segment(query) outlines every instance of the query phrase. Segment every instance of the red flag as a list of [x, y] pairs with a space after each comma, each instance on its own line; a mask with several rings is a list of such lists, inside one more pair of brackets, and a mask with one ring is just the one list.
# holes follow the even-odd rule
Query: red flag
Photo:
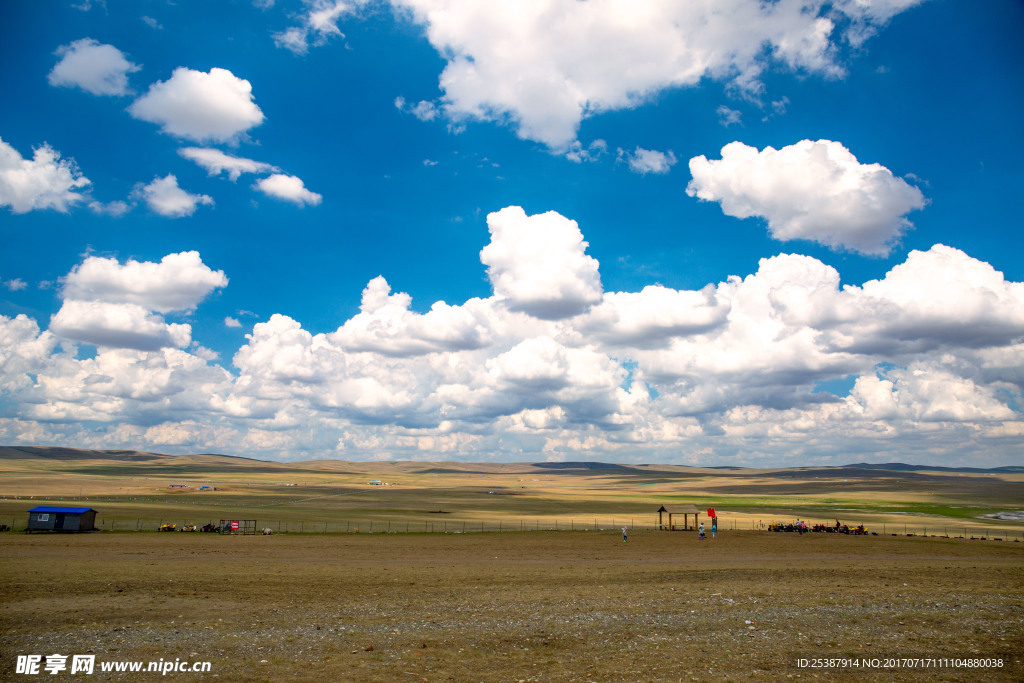
[[711, 518], [716, 518], [717, 516], [714, 508], [708, 508], [707, 513], [707, 515]]

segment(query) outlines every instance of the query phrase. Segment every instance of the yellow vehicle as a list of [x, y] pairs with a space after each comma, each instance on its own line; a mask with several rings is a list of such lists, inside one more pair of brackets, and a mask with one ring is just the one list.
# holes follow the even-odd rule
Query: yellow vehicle
[[189, 523], [186, 522], [179, 531], [184, 532], [194, 532], [198, 529], [195, 524]]
[[171, 532], [176, 529], [176, 525], [172, 523], [163, 524], [159, 527], [159, 531], [164, 532]]

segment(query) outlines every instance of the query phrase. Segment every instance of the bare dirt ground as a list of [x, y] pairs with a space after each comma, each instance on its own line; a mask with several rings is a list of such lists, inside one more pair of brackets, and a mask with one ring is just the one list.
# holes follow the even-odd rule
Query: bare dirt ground
[[[378, 681], [664, 681], [765, 679], [1018, 681], [1024, 676], [1024, 542], [725, 531], [715, 540], [699, 541], [694, 533], [645, 531], [622, 541], [620, 532], [292, 535], [246, 537], [145, 533], [72, 535], [0, 534], [0, 680], [75, 680]], [[14, 673], [17, 654], [96, 654], [96, 674], [27, 676]], [[210, 660], [208, 674], [100, 674], [99, 661]], [[949, 658], [946, 668], [800, 668], [797, 659], [864, 657], [884, 665], [889, 658]], [[955, 659], [998, 658], [1003, 666], [980, 669], [954, 665]]]

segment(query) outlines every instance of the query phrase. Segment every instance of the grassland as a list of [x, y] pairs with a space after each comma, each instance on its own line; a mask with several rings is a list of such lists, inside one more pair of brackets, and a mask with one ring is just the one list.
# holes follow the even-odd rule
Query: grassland
[[[184, 680], [261, 681], [655, 681], [760, 679], [1017, 681], [1024, 675], [1024, 524], [983, 516], [1024, 508], [1024, 472], [901, 471], [860, 467], [790, 470], [703, 469], [660, 465], [388, 463], [316, 462], [285, 464], [209, 455], [188, 456], [54, 449], [0, 449], [0, 522], [24, 527], [27, 508], [40, 504], [86, 505], [99, 510], [100, 533], [81, 535], [0, 533], [0, 680], [29, 680], [14, 673], [17, 654], [95, 654], [98, 661], [211, 661], [210, 674], [169, 674]], [[797, 659], [845, 658], [999, 659], [996, 668], [800, 669]], [[722, 528], [716, 540], [655, 529], [660, 505], [715, 506]], [[246, 518], [279, 531], [270, 537], [153, 533], [161, 521], [194, 522]], [[761, 532], [762, 523], [796, 519], [866, 525], [876, 536]], [[156, 680], [158, 674], [97, 674], [95, 680]], [[623, 542], [618, 527], [631, 526], [628, 542]]]
[[964, 472], [934, 470], [906, 471], [858, 467], [761, 470], [696, 468], [665, 465], [604, 465], [592, 463], [546, 463], [526, 464], [389, 462], [357, 463], [333, 461], [278, 463], [211, 455], [175, 456], [145, 453], [0, 448], [0, 521], [18, 529], [27, 523], [26, 509], [36, 504], [83, 504], [99, 510], [97, 525], [104, 530], [154, 530], [163, 522], [200, 524], [221, 519], [246, 518], [281, 532], [423, 531], [610, 528], [625, 525], [652, 528], [658, 523], [657, 508], [692, 504], [702, 511], [714, 506], [724, 529], [759, 529], [771, 521], [791, 521], [798, 517], [812, 522], [864, 524], [875, 532], [1022, 537], [1024, 524], [985, 517], [1024, 508], [1024, 471]]

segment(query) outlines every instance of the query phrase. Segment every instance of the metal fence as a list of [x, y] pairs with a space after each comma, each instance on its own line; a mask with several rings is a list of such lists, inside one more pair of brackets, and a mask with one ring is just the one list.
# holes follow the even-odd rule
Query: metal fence
[[[488, 521], [447, 519], [369, 519], [345, 521], [291, 520], [256, 519], [256, 534], [267, 528], [277, 534], [306, 534], [449, 533], [511, 533], [544, 531], [565, 532], [620, 532], [624, 525], [630, 534], [641, 532], [668, 531], [667, 527], [652, 523], [637, 523], [635, 518], [598, 517], [557, 519], [545, 518]], [[880, 524], [866, 527], [866, 534], [876, 536], [920, 537], [1024, 542], [1024, 528], [1013, 528], [950, 524], [938, 525]], [[201, 529], [205, 523], [220, 527], [220, 519], [138, 518], [97, 518], [97, 530], [122, 532], [135, 531], [158, 531], [163, 524], [176, 524], [179, 531], [185, 520]], [[753, 520], [719, 520], [718, 532], [752, 531], [770, 534], [791, 532], [770, 530], [771, 521]], [[0, 531], [6, 525], [10, 531], [23, 531], [27, 525], [24, 518], [11, 518], [8, 525], [0, 524]], [[807, 521], [808, 535], [818, 535], [809, 529], [817, 524], [832, 527], [818, 522]], [[676, 527], [675, 533], [696, 533], [696, 529]], [[705, 522], [705, 532], [710, 534], [711, 526]]]

